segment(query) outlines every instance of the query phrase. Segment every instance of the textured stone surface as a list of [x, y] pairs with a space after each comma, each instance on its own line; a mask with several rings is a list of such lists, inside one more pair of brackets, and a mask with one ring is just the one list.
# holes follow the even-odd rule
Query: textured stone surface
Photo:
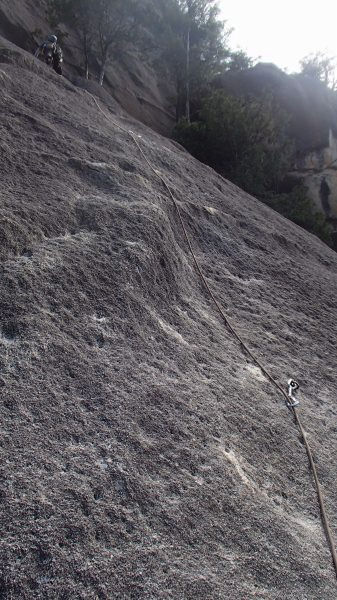
[[330, 129], [329, 138], [327, 145], [318, 150], [314, 150], [305, 154], [305, 155], [298, 159], [295, 165], [295, 171], [291, 174], [304, 183], [308, 190], [310, 196], [314, 202], [316, 207], [322, 212], [337, 230], [337, 139]]
[[[0, 50], [0, 266], [1, 500], [0, 597], [4, 599], [147, 599], [260, 599], [335, 600], [336, 582], [320, 521], [317, 503], [305, 452], [286, 405], [222, 325], [199, 282], [174, 209], [161, 184], [147, 166], [129, 136], [107, 122], [88, 95], [31, 58], [2, 43]], [[129, 118], [119, 116], [110, 111], [115, 120], [134, 131], [147, 156], [166, 177], [179, 202], [196, 255], [211, 286], [236, 329], [283, 386], [290, 375], [301, 382], [301, 415], [313, 448], [333, 530], [336, 535], [336, 460], [337, 443], [336, 366], [337, 256], [327, 246], [226, 181], [173, 144]]]
[[[175, 122], [174, 117], [174, 92], [166, 79], [158, 75], [151, 67], [148, 60], [135, 52], [123, 54], [107, 67], [104, 85], [106, 89], [121, 105], [130, 114], [161, 133], [170, 134]], [[46, 0], [0, 0], [0, 34], [13, 43], [30, 52], [35, 51], [37, 43], [41, 43], [42, 37], [48, 34], [50, 29], [46, 19]], [[80, 67], [82, 63], [82, 57], [78, 50], [79, 43], [73, 31], [61, 26], [62, 30], [66, 31], [68, 36], [62, 44], [64, 52], [64, 72], [67, 77], [77, 79], [83, 72]], [[97, 78], [98, 66], [93, 60], [90, 69], [90, 75], [92, 79]], [[41, 30], [40, 36], [35, 32]]]

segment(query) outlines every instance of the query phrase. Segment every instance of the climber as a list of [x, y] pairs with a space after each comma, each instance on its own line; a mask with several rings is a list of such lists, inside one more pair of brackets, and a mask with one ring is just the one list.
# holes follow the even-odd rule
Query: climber
[[62, 50], [57, 43], [57, 37], [54, 35], [49, 35], [45, 41], [38, 47], [35, 53], [35, 57], [38, 58], [41, 53], [44, 60], [48, 65], [52, 65], [54, 70], [60, 75], [62, 75], [62, 69], [63, 55]]

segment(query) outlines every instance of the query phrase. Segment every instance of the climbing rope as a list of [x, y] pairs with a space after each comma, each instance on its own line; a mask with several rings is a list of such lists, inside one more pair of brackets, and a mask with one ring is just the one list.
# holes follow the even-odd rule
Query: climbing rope
[[286, 405], [293, 414], [294, 420], [297, 425], [305, 447], [309, 462], [314, 478], [322, 523], [326, 536], [331, 555], [336, 577], [337, 579], [337, 556], [335, 543], [331, 531], [316, 467], [310, 446], [298, 412], [298, 402], [295, 398], [293, 392], [299, 388], [298, 384], [291, 379], [288, 383], [289, 389], [288, 394], [252, 352], [228, 320], [223, 308], [215, 296], [206, 279], [203, 273], [193, 249], [190, 237], [187, 231], [179, 205], [169, 185], [164, 177], [153, 165], [143, 150], [134, 132], [122, 126], [103, 110], [93, 95], [86, 90], [84, 91], [91, 96], [100, 112], [116, 127], [131, 137], [148, 166], [155, 175], [162, 182], [170, 197], [177, 213], [184, 235], [197, 271], [209, 295], [217, 309], [226, 327], [238, 342], [240, 346], [251, 359], [260, 369], [265, 376], [277, 390], [281, 393], [285, 400]]

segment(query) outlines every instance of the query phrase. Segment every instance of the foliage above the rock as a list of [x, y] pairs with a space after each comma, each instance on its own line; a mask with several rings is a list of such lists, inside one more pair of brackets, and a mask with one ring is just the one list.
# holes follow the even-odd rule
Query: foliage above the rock
[[183, 121], [176, 127], [175, 138], [191, 151], [196, 157], [218, 170], [221, 174], [252, 194], [260, 194], [266, 190], [274, 189], [290, 167], [293, 147], [287, 135], [288, 117], [277, 105], [271, 96], [267, 95], [260, 100], [236, 98], [218, 90], [205, 100], [200, 111], [198, 120], [190, 125]]
[[337, 86], [336, 73], [336, 58], [328, 56], [321, 52], [319, 52], [306, 56], [300, 61], [301, 67], [301, 73], [317, 80], [325, 84], [326, 86], [335, 91]]

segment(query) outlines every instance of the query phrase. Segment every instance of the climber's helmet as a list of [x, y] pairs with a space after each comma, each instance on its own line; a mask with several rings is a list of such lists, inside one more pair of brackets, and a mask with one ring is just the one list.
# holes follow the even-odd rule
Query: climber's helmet
[[57, 43], [57, 36], [53, 35], [49, 35], [47, 39], [48, 42], [55, 44]]

